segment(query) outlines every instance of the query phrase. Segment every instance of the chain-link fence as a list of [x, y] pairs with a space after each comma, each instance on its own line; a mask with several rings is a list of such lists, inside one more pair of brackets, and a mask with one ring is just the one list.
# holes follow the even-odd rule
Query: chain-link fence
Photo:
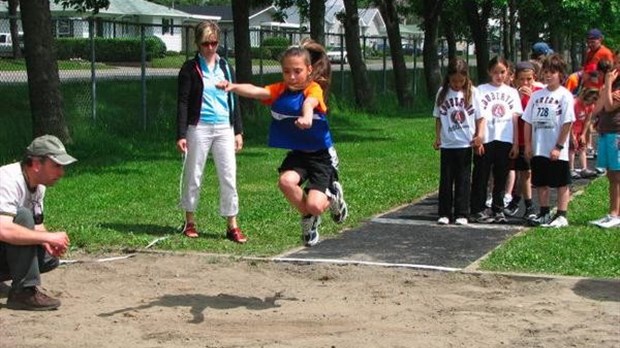
[[[171, 117], [163, 114], [164, 103], [176, 98], [175, 87], [176, 77], [183, 61], [195, 55], [194, 27], [189, 25], [131, 23], [98, 19], [87, 20], [67, 18], [56, 18], [52, 21], [65, 109], [81, 115], [88, 115], [95, 121], [102, 110], [96, 101], [101, 94], [122, 87], [127, 89], [117, 104], [124, 106], [117, 111], [135, 118], [139, 128], [146, 128], [160, 117]], [[310, 34], [284, 29], [251, 29], [250, 34], [252, 65], [255, 84], [265, 84], [280, 78], [280, 67], [277, 56], [289, 45], [297, 43]], [[21, 49], [16, 53], [14, 47], [23, 48], [20, 20], [16, 20], [19, 44], [13, 45], [8, 18], [0, 18], [0, 91], [11, 88], [13, 93], [0, 93], [0, 103], [5, 104], [4, 96], [20, 94], [26, 100], [28, 96], [26, 68]], [[390, 93], [393, 88], [393, 77], [388, 39], [381, 36], [360, 37], [363, 55], [372, 85], [378, 94]], [[332, 64], [333, 78], [331, 92], [348, 99], [354, 95], [344, 38], [343, 34], [326, 34], [325, 45]], [[422, 39], [408, 38], [403, 41], [403, 50], [412, 91], [414, 95], [425, 90], [422, 68]], [[222, 28], [219, 53], [234, 65], [234, 33], [232, 28]], [[440, 43], [440, 64], [442, 68], [446, 61], [445, 43]], [[462, 48], [462, 53], [468, 60], [471, 47]], [[169, 86], [167, 95], [163, 95], [162, 88], [148, 88]], [[151, 95], [156, 91], [161, 95]]]

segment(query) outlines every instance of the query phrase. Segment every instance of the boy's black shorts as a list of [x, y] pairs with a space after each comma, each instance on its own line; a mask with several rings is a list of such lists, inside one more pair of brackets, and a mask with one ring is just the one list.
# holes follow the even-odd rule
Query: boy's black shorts
[[547, 187], [556, 188], [566, 186], [571, 184], [571, 179], [569, 167], [569, 162], [561, 160], [552, 161], [548, 158], [543, 156], [536, 156], [531, 159], [532, 185], [536, 187]]

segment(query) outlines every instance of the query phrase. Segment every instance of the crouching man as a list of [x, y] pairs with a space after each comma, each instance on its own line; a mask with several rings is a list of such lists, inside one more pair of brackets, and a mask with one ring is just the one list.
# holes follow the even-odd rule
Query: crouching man
[[68, 155], [62, 142], [54, 136], [44, 135], [33, 140], [27, 148], [22, 161], [0, 167], [0, 281], [12, 280], [7, 302], [7, 308], [19, 310], [48, 310], [57, 309], [60, 305], [60, 301], [44, 294], [37, 288], [41, 283], [40, 274], [53, 270], [59, 265], [59, 258], [69, 247], [69, 239], [66, 232], [48, 232], [43, 223], [44, 199], [46, 187], [54, 185], [64, 174], [64, 166], [77, 161], [74, 157]]

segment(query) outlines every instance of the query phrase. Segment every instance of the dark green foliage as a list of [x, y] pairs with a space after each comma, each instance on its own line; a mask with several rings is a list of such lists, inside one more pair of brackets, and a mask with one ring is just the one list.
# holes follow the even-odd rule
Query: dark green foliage
[[[140, 38], [95, 38], [95, 43], [96, 61], [101, 62], [141, 62], [141, 42]], [[86, 38], [56, 38], [57, 55], [58, 59], [65, 59], [65, 60], [77, 58], [89, 60], [91, 55], [91, 44], [90, 39]], [[145, 48], [147, 61], [151, 61], [154, 58], [163, 58], [166, 54], [166, 45], [159, 37], [153, 36], [145, 37]]]
[[288, 38], [279, 36], [271, 36], [273, 37], [268, 37], [263, 40], [261, 44], [261, 47], [269, 49], [271, 52], [271, 58], [275, 60], [279, 60], [281, 55], [291, 44], [290, 40]]

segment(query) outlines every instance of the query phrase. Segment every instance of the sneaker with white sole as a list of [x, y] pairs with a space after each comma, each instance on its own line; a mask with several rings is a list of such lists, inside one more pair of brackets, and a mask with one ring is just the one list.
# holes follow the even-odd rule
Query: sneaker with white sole
[[529, 226], [538, 226], [546, 224], [549, 224], [553, 219], [552, 213], [542, 214], [538, 213], [540, 214], [530, 218], [529, 217], [527, 221]]
[[504, 224], [508, 222], [508, 221], [503, 212], [498, 212], [494, 214], [494, 223]]
[[344, 222], [348, 216], [348, 208], [346, 203], [344, 199], [344, 195], [343, 191], [342, 186], [338, 181], [334, 181], [332, 185], [335, 192], [331, 199], [330, 206], [330, 210], [331, 216], [334, 222], [340, 224]]
[[464, 217], [458, 217], [460, 218], [456, 218], [455, 223], [457, 225], [468, 225], [468, 219]]
[[473, 216], [472, 220], [478, 223], [490, 223], [494, 222], [494, 215], [490, 209], [486, 209], [484, 210], [473, 215]]
[[503, 211], [505, 215], [511, 216], [515, 216], [519, 210], [519, 204], [513, 201], [512, 200]]
[[568, 221], [565, 216], [555, 216], [551, 222], [545, 224], [541, 224], [540, 226], [546, 228], [558, 228], [570, 226], [569, 225]]
[[529, 205], [531, 206], [525, 208], [525, 213], [524, 211], [523, 217], [524, 219], [529, 220], [534, 218], [538, 215], [536, 213], [536, 209], [533, 205]]
[[303, 217], [301, 221], [302, 233], [302, 238], [304, 245], [310, 247], [316, 245], [319, 241], [319, 227], [321, 220], [321, 216], [311, 216], [307, 217]]
[[607, 216], [601, 219], [593, 221], [591, 223], [599, 227], [603, 228], [607, 228], [620, 227], [620, 217], [616, 216], [608, 215]]
[[448, 217], [441, 217], [437, 220], [437, 224], [442, 225], [448, 225], [450, 221]]

